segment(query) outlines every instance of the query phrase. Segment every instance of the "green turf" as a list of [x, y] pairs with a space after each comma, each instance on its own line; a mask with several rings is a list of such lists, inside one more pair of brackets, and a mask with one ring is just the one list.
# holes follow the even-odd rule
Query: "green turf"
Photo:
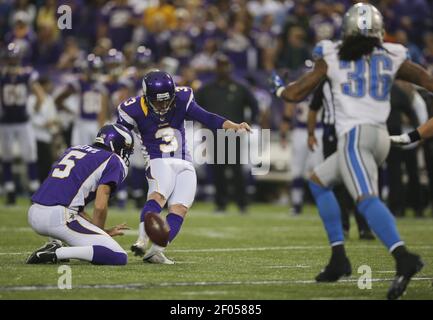
[[[59, 275], [57, 265], [25, 265], [24, 261], [28, 254], [42, 244], [46, 239], [35, 234], [27, 224], [27, 202], [21, 199], [19, 206], [13, 208], [0, 206], [0, 299], [174, 299], [384, 299], [393, 274], [394, 262], [378, 241], [364, 242], [357, 240], [356, 228], [353, 228], [347, 244], [347, 250], [353, 266], [353, 275], [347, 281], [331, 284], [316, 284], [311, 280], [326, 263], [329, 255], [325, 234], [314, 207], [309, 206], [301, 217], [290, 217], [285, 206], [253, 205], [248, 215], [242, 216], [234, 209], [225, 215], [213, 215], [211, 205], [198, 203], [194, 205], [177, 239], [167, 250], [167, 255], [178, 263], [172, 266], [150, 265], [129, 254], [129, 265], [122, 267], [94, 266], [85, 262], [75, 261], [70, 263], [72, 270], [72, 290], [58, 290], [57, 285]], [[433, 220], [406, 218], [397, 221], [403, 237], [412, 249], [422, 255], [426, 265], [411, 284], [404, 299], [433, 299], [432, 279], [433, 275]], [[136, 240], [138, 211], [129, 207], [125, 212], [114, 209], [110, 211], [108, 225], [125, 222], [133, 228], [126, 236], [116, 238], [126, 250]], [[371, 291], [358, 289], [358, 267], [362, 265], [369, 265], [372, 269], [373, 282]]]

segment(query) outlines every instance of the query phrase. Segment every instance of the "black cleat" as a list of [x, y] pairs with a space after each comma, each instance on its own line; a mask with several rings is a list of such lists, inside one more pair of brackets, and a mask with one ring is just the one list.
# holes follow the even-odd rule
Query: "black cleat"
[[338, 281], [341, 277], [345, 276], [349, 276], [352, 274], [352, 270], [349, 258], [345, 257], [340, 259], [335, 259], [331, 258], [331, 260], [327, 266], [316, 276], [315, 280], [318, 282], [334, 282]]
[[397, 262], [397, 270], [395, 278], [392, 283], [388, 291], [387, 298], [389, 300], [396, 300], [405, 293], [408, 284], [413, 276], [421, 270], [425, 266], [419, 255], [409, 253], [401, 257]]
[[131, 249], [131, 250], [134, 254], [134, 256], [138, 256], [140, 257], [144, 256], [145, 252], [145, 248], [136, 244], [135, 244], [133, 245], [132, 245], [130, 249]]
[[28, 257], [26, 261], [26, 264], [42, 264], [49, 263], [56, 264], [57, 262], [57, 257], [55, 253], [56, 250], [62, 246], [59, 243], [55, 242], [49, 242], [42, 247], [37, 250]]
[[372, 230], [361, 230], [359, 233], [359, 239], [362, 240], [375, 240], [375, 236], [374, 235], [371, 231]]

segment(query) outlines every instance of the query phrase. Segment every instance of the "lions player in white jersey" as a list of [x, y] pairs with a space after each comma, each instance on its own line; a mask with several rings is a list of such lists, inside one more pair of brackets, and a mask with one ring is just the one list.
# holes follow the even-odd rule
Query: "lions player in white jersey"
[[339, 138], [337, 151], [316, 168], [310, 179], [310, 186], [326, 230], [332, 249], [332, 254], [329, 264], [315, 279], [319, 282], [328, 282], [337, 281], [340, 277], [351, 274], [351, 266], [344, 249], [344, 239], [339, 206], [332, 190], [333, 185], [343, 182], [357, 204], [358, 211], [363, 215], [374, 232], [388, 249], [396, 261], [396, 276], [388, 292], [387, 299], [396, 299], [404, 293], [411, 278], [422, 269], [423, 263], [418, 255], [409, 252], [400, 237], [392, 214], [378, 196], [378, 167], [386, 158], [390, 148], [390, 139], [385, 125], [390, 109], [390, 90], [392, 83], [396, 78], [408, 81], [433, 91], [433, 78], [421, 67], [408, 60], [408, 50], [402, 45], [383, 42], [384, 29], [382, 14], [371, 4], [358, 3], [350, 8], [343, 18], [343, 40], [339, 42], [320, 41], [314, 50], [316, 61], [313, 71], [305, 74], [298, 80], [285, 86], [280, 77], [274, 73], [271, 79], [274, 91], [277, 96], [289, 101], [299, 101], [311, 93], [318, 84], [326, 78], [331, 82], [335, 103], [336, 128]]

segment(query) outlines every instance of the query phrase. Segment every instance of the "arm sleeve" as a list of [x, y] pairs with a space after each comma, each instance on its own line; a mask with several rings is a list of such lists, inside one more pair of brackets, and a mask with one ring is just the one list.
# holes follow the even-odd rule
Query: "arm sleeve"
[[186, 114], [187, 118], [193, 120], [197, 121], [201, 123], [205, 126], [211, 129], [218, 129], [222, 128], [223, 124], [226, 120], [225, 118], [216, 114], [209, 112], [205, 110], [201, 107], [193, 100], [189, 105], [187, 109]]
[[133, 117], [131, 117], [128, 113], [123, 110], [124, 102], [123, 102], [118, 106], [117, 113], [117, 119], [116, 123], [120, 124], [124, 126], [130, 130], [133, 130], [136, 126], [136, 122]]
[[323, 89], [325, 81], [321, 81], [323, 82], [315, 89], [312, 100], [309, 106], [310, 109], [314, 111], [319, 111], [321, 108], [323, 104], [323, 97], [324, 99]]
[[112, 194], [123, 181], [127, 174], [125, 169], [126, 167], [122, 164], [120, 159], [116, 155], [112, 155], [108, 161], [106, 166], [101, 175], [98, 185], [110, 185], [111, 189]]

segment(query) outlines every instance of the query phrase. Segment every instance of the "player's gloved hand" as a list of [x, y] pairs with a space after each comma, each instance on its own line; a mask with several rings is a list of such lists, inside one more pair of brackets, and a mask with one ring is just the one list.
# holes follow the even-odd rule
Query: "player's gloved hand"
[[275, 72], [277, 71], [273, 71], [269, 79], [270, 89], [271, 92], [278, 97], [280, 97], [285, 87], [285, 85], [283, 81], [280, 76]]
[[394, 146], [402, 146], [410, 144], [412, 142], [408, 134], [406, 132], [405, 134], [390, 136], [391, 144]]

